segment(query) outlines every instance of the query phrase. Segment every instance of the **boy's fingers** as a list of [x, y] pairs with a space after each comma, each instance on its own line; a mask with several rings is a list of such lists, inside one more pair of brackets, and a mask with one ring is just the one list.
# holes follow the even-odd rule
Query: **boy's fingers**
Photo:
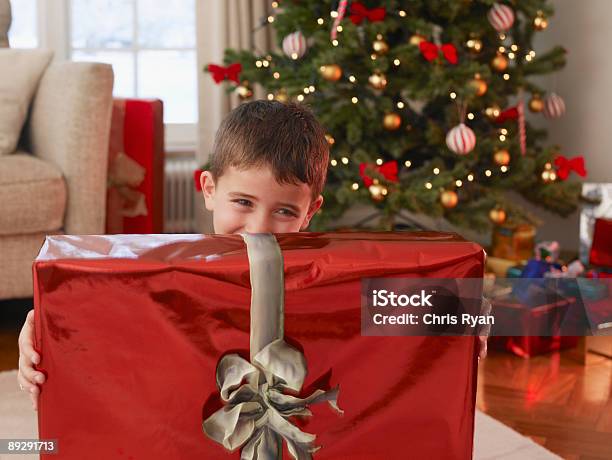
[[30, 393], [30, 397], [34, 411], [38, 409], [38, 398], [37, 394], [34, 394]]
[[32, 363], [37, 364], [40, 362], [40, 357], [34, 349], [32, 340], [34, 333], [34, 310], [30, 310], [27, 315], [23, 326], [19, 335], [18, 341], [20, 353], [26, 356]]
[[44, 374], [35, 370], [30, 362], [22, 355], [19, 359], [19, 371], [22, 375], [24, 379], [28, 380], [32, 384], [41, 384], [45, 382], [45, 378]]
[[37, 387], [26, 379], [21, 372], [18, 372], [18, 377], [17, 375], [18, 382], [21, 388], [23, 388], [23, 391], [28, 392], [26, 393], [32, 394], [32, 392], [38, 391]]

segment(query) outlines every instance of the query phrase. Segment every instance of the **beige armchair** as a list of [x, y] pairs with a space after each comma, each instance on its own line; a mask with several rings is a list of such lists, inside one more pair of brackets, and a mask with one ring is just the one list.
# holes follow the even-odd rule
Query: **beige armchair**
[[45, 71], [33, 100], [18, 151], [13, 154], [0, 156], [0, 299], [6, 299], [33, 296], [32, 264], [47, 234], [103, 234], [105, 229], [107, 162], [112, 102], [113, 72], [111, 66], [105, 64], [64, 62], [51, 64]]

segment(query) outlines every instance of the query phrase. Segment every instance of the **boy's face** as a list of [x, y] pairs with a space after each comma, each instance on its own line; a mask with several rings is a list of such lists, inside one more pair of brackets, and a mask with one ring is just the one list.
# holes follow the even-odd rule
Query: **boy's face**
[[209, 171], [205, 171], [200, 177], [206, 208], [213, 213], [213, 223], [215, 234], [233, 234], [241, 232], [258, 233], [266, 232], [277, 233], [286, 233], [297, 232], [306, 228], [315, 212], [321, 207], [323, 200], [321, 194], [315, 201], [311, 200], [311, 188], [306, 184], [280, 184], [269, 167], [253, 168], [242, 170], [230, 166], [216, 182]]

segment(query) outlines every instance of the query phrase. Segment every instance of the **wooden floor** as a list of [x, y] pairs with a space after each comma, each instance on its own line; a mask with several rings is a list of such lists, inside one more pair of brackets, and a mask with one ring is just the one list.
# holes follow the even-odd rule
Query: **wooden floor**
[[[571, 352], [554, 353], [529, 359], [524, 359], [502, 352], [491, 351], [488, 357], [481, 363], [479, 371], [477, 403], [478, 408], [566, 459], [575, 460], [612, 460], [612, 359], [592, 353], [587, 353], [585, 365], [577, 362]], [[0, 371], [17, 368], [18, 356], [17, 340], [19, 330], [32, 303], [31, 298], [20, 301], [0, 302]]]

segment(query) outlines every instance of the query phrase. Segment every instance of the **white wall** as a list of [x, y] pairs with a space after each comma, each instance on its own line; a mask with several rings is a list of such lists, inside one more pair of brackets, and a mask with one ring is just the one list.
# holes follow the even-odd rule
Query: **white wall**
[[[557, 44], [567, 48], [567, 66], [554, 76], [543, 77], [542, 81], [564, 98], [567, 110], [565, 117], [551, 122], [545, 121], [540, 116], [537, 125], [549, 128], [549, 142], [561, 145], [563, 155], [567, 157], [584, 155], [588, 174], [585, 182], [612, 182], [612, 127], [608, 124], [610, 117], [608, 111], [612, 106], [612, 60], [609, 56], [612, 39], [612, 0], [589, 0], [580, 2], [572, 0], [554, 0], [555, 14], [550, 20], [548, 29], [538, 34], [534, 49], [547, 49]], [[557, 239], [563, 248], [578, 250], [579, 211], [566, 219], [544, 212], [539, 212], [546, 223], [539, 229], [538, 239]]]

